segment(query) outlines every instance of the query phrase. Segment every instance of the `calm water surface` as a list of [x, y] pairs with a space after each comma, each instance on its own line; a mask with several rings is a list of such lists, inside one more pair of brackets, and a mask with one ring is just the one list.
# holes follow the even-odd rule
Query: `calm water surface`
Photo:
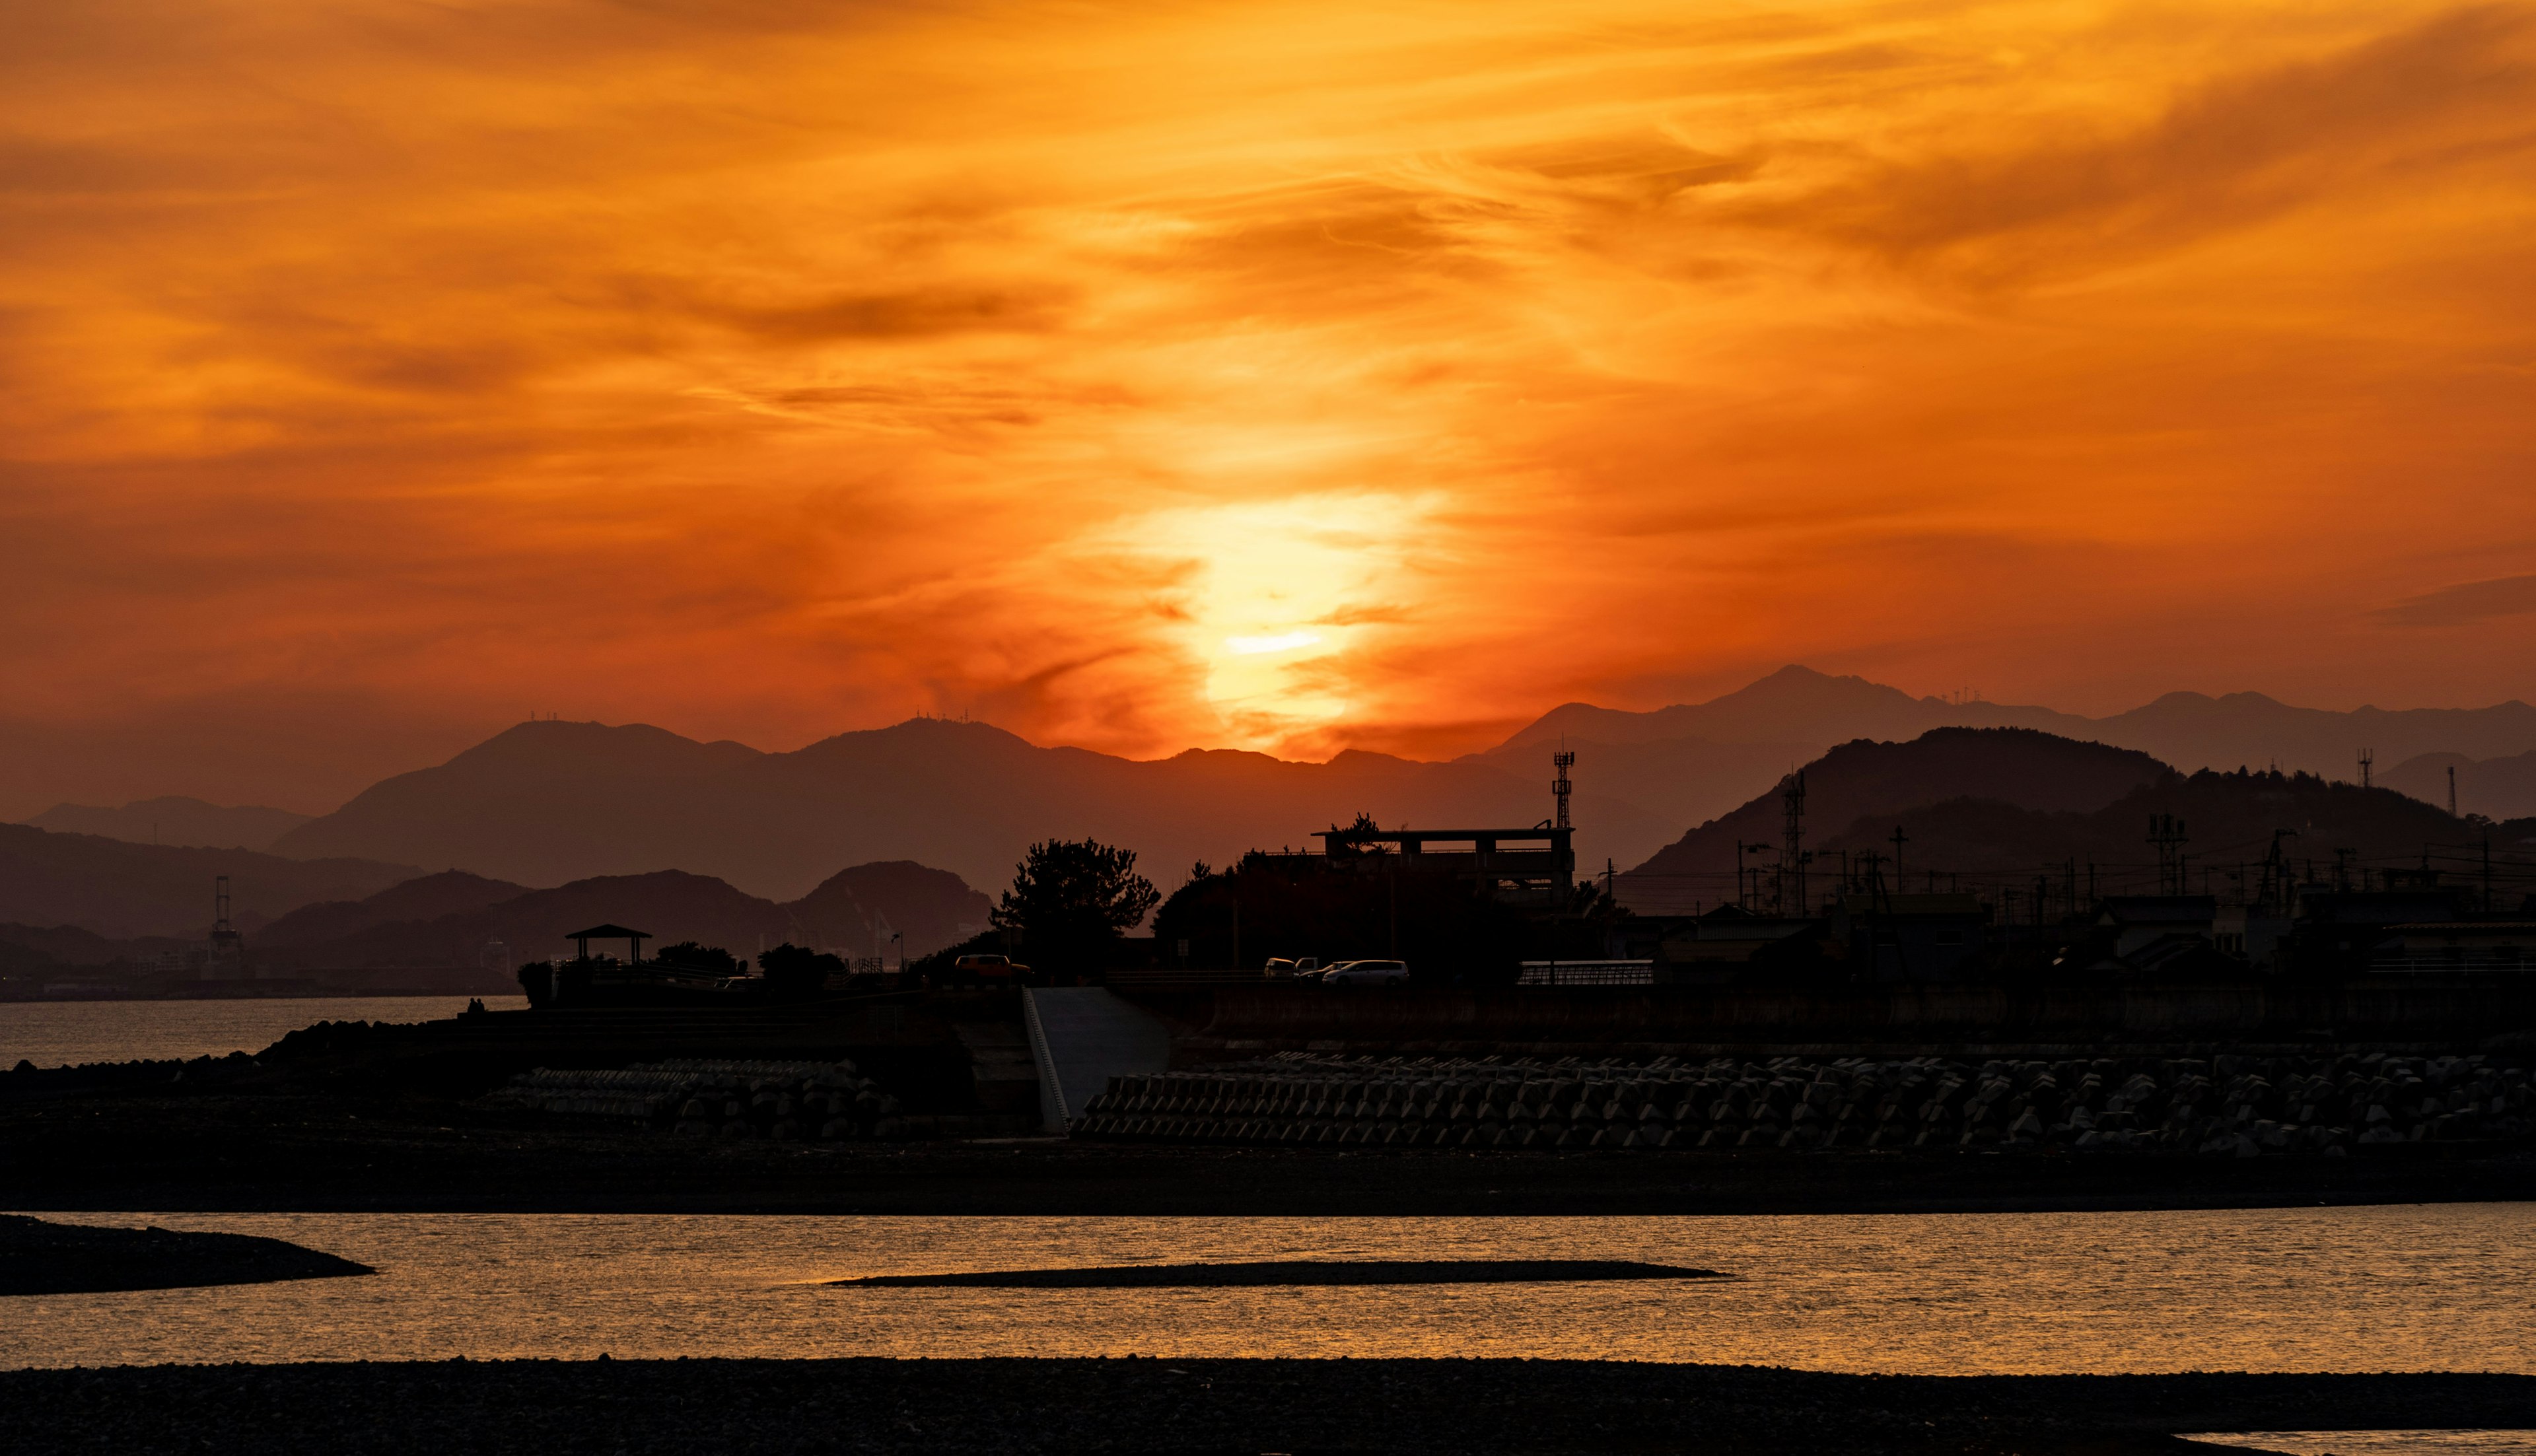
[[[86, 1222], [251, 1233], [285, 1238], [377, 1266], [380, 1276], [214, 1289], [0, 1299], [0, 1366], [349, 1359], [922, 1356], [1514, 1357], [1761, 1363], [1832, 1370], [1917, 1373], [2475, 1370], [2536, 1373], [2536, 1204], [2217, 1212], [1699, 1218], [1286, 1219], [283, 1214], [47, 1215]], [[819, 1281], [882, 1273], [1291, 1257], [1638, 1258], [1733, 1271], [1733, 1281], [1402, 1288], [1096, 1291], [821, 1288]]]
[[[182, 1058], [262, 1050], [291, 1031], [325, 1020], [417, 1022], [446, 1018], [465, 1009], [469, 996], [427, 996], [123, 1001], [0, 1002], [0, 1069], [26, 1058], [40, 1067], [133, 1060]], [[490, 1010], [519, 1009], [528, 1004], [522, 996], [481, 997]]]

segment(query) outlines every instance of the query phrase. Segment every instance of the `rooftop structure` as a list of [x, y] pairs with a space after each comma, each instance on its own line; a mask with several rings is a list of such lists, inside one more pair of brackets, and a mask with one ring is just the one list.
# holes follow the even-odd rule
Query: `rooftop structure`
[[589, 960], [589, 942], [594, 939], [627, 941], [629, 946], [628, 965], [641, 962], [640, 945], [644, 939], [654, 938], [651, 934], [612, 923], [602, 924], [568, 933], [563, 938], [575, 941], [577, 960]]
[[1573, 829], [1545, 825], [1528, 828], [1390, 830], [1362, 825], [1317, 832], [1331, 865], [1367, 873], [1446, 874], [1470, 880], [1498, 898], [1518, 903], [1565, 904], [1574, 888]]

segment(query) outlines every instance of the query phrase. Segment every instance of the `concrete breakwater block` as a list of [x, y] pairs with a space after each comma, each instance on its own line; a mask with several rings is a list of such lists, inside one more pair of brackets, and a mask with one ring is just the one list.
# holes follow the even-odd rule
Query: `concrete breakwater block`
[[1069, 1268], [874, 1276], [829, 1282], [832, 1287], [1079, 1289], [1227, 1288], [1343, 1286], [1376, 1286], [1724, 1279], [1730, 1276], [1711, 1270], [1625, 1260], [1281, 1260], [1267, 1261]]
[[371, 1267], [277, 1239], [229, 1234], [176, 1232], [158, 1228], [131, 1229], [61, 1224], [21, 1216], [0, 1214], [0, 1297], [169, 1289], [375, 1274]]
[[1355, 1058], [1291, 1052], [1247, 1063], [1112, 1078], [1069, 1128], [1074, 1138], [1148, 1143], [1486, 1149], [1889, 1148], [2031, 1149], [2252, 1157], [2303, 1154], [2338, 1156], [2399, 1142], [2512, 1142], [2536, 1134], [2536, 1086], [2516, 1056], [2249, 1056], [1958, 1060], [1931, 1057], [1677, 1061]]

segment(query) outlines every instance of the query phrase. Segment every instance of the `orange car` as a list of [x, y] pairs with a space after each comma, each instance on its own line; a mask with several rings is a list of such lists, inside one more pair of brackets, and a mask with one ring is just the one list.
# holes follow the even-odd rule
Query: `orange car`
[[953, 970], [961, 977], [991, 981], [1004, 981], [1015, 980], [1028, 975], [1030, 968], [1012, 961], [1006, 956], [998, 954], [975, 954], [957, 957]]

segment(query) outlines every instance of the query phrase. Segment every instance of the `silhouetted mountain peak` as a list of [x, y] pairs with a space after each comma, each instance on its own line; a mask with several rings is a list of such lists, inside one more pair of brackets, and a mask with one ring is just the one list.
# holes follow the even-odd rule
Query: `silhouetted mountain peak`
[[879, 728], [848, 730], [819, 739], [788, 756], [803, 760], [846, 760], [943, 753], [991, 751], [1008, 753], [1039, 751], [1028, 739], [988, 723], [919, 716]]
[[521, 768], [579, 777], [601, 777], [709, 774], [762, 757], [760, 751], [731, 740], [699, 741], [650, 725], [539, 720], [518, 724], [454, 756], [446, 766], [457, 769]]

